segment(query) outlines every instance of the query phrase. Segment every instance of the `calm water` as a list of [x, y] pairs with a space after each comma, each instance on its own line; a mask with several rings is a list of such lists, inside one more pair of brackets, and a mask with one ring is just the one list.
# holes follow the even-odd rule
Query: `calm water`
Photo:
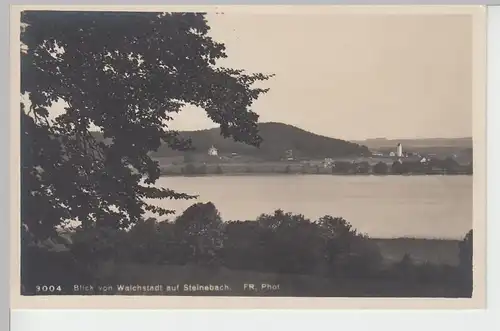
[[[385, 177], [369, 176], [293, 175], [271, 176], [251, 176], [166, 177], [161, 177], [156, 185], [170, 188], [178, 191], [199, 196], [198, 202], [214, 202], [224, 220], [237, 220], [254, 219], [262, 213], [270, 213], [279, 208], [287, 212], [300, 213], [311, 219], [315, 219], [324, 215], [340, 216], [345, 218], [358, 230], [373, 237], [399, 237], [403, 236], [435, 238], [462, 238], [472, 226], [472, 176], [389, 176]], [[164, 200], [156, 203], [161, 206], [181, 212], [196, 201], [174, 201]]]

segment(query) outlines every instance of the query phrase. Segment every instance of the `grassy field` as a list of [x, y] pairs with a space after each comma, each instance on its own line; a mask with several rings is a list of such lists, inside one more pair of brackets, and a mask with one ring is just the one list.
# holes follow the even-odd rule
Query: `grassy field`
[[[430, 281], [422, 282], [409, 279], [393, 279], [389, 277], [351, 278], [330, 278], [318, 276], [266, 273], [247, 270], [234, 270], [223, 267], [212, 268], [195, 265], [158, 265], [129, 263], [127, 264], [110, 264], [101, 268], [100, 276], [103, 284], [113, 284], [105, 294], [132, 295], [165, 295], [188, 296], [197, 295], [244, 296], [305, 296], [356, 297], [462, 297], [463, 293], [459, 285], [453, 281]], [[400, 261], [405, 253], [410, 254], [415, 261], [422, 262], [426, 261], [437, 264], [458, 265], [458, 241], [450, 240], [434, 240], [403, 238], [396, 239], [371, 239], [377, 242], [387, 264]], [[118, 285], [145, 285], [158, 286], [153, 290], [143, 290], [139, 288], [118, 290]], [[192, 289], [197, 285], [219, 287], [219, 290]], [[253, 284], [256, 290], [251, 290], [249, 284]]]
[[[210, 269], [210, 268], [193, 265], [155, 265], [124, 264], [114, 266], [112, 285], [107, 294], [131, 295], [220, 296], [272, 296], [287, 297], [291, 296], [338, 297], [459, 297], [463, 296], [458, 285], [451, 282], [427, 282], [423, 283], [410, 280], [379, 278], [354, 279], [340, 278], [330, 278], [317, 276], [265, 273], [242, 270], [231, 270], [224, 267]], [[118, 290], [119, 286], [134, 285], [145, 285], [156, 286], [156, 289], [122, 288]], [[212, 285], [213, 288], [192, 288], [197, 285], [206, 286]], [[249, 284], [254, 285], [254, 290], [250, 289]]]

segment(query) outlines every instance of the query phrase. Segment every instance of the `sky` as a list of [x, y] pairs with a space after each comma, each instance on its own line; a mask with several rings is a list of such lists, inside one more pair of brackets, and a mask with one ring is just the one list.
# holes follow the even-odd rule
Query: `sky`
[[[375, 138], [423, 138], [472, 136], [472, 20], [470, 16], [425, 14], [411, 15], [361, 14], [262, 14], [237, 12], [218, 15], [209, 13], [206, 17], [211, 28], [210, 36], [226, 45], [228, 58], [218, 62], [222, 66], [245, 69], [251, 72], [274, 73], [275, 77], [264, 84], [271, 90], [254, 103], [252, 110], [259, 114], [261, 122], [273, 121], [287, 123], [318, 134], [348, 140]], [[176, 116], [170, 127], [179, 130], [195, 130], [215, 127], [201, 109], [187, 108]]]
[[[348, 140], [376, 139], [472, 137], [472, 16], [452, 14], [375, 14], [317, 13], [300, 14], [299, 10], [291, 13], [258, 13], [237, 11], [222, 14], [208, 13], [207, 20], [211, 29], [209, 33], [215, 40], [225, 44], [228, 58], [220, 60], [216, 65], [276, 75], [261, 86], [271, 88], [253, 104], [252, 110], [260, 115], [259, 122], [280, 122], [293, 125], [316, 134]], [[197, 130], [216, 127], [202, 109], [187, 106], [167, 124], [174, 130]], [[63, 112], [64, 103], [54, 105], [54, 114]]]

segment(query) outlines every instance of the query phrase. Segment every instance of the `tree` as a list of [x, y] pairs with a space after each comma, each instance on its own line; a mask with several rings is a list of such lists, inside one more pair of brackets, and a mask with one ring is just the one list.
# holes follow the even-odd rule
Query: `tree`
[[[158, 149], [163, 142], [174, 150], [188, 150], [192, 148], [190, 140], [182, 138], [174, 131], [168, 129], [167, 122], [188, 103], [203, 108], [211, 119], [220, 125], [221, 136], [258, 147], [261, 142], [257, 127], [258, 115], [250, 110], [252, 103], [268, 89], [252, 87], [255, 82], [267, 80], [272, 75], [248, 74], [243, 70], [216, 67], [217, 60], [226, 57], [225, 46], [208, 36], [209, 27], [203, 13], [168, 13], [24, 11], [22, 15], [21, 52], [21, 115], [22, 221], [36, 237], [43, 238], [52, 235], [56, 226], [69, 219], [82, 221], [82, 228], [91, 228], [97, 225], [126, 228], [142, 219], [146, 209], [162, 216], [173, 211], [147, 204], [146, 199], [188, 199], [194, 197], [164, 188], [151, 188], [160, 175], [158, 163], [150, 158], [150, 154]], [[50, 116], [50, 107], [58, 100], [66, 105], [62, 114], [54, 118]], [[105, 141], [97, 141], [90, 130], [99, 130]]]
[[459, 266], [461, 273], [462, 278], [465, 283], [468, 295], [472, 295], [471, 294], [473, 283], [473, 230], [470, 230], [465, 236], [463, 240], [459, 244]]
[[186, 152], [183, 157], [183, 162], [186, 163], [190, 163], [194, 161], [194, 157], [192, 153], [188, 152]]
[[399, 161], [394, 161], [391, 168], [392, 173], [399, 174], [403, 174], [408, 172], [408, 170], [405, 164]]
[[466, 170], [467, 174], [473, 174], [473, 161], [472, 161], [467, 165]]
[[388, 165], [384, 162], [378, 162], [373, 168], [373, 172], [376, 174], [387, 174], [387, 173], [389, 169]]
[[222, 247], [223, 235], [223, 223], [219, 213], [213, 203], [210, 202], [206, 203], [196, 203], [184, 211], [184, 213], [175, 220], [175, 230], [176, 236], [180, 241], [188, 244], [192, 249], [192, 257], [194, 261], [201, 263], [207, 263], [211, 264], [216, 261], [216, 252]]
[[452, 157], [448, 157], [442, 161], [441, 164], [441, 168], [447, 171], [448, 172], [453, 172], [457, 171], [460, 167], [460, 166], [457, 161], [453, 158]]
[[261, 236], [260, 243], [257, 242], [257, 247], [263, 246], [264, 250], [264, 255], [262, 258], [265, 268], [269, 271], [280, 273], [311, 273], [322, 261], [321, 241], [317, 238], [317, 227], [311, 221], [300, 214], [285, 213], [281, 210], [277, 210], [272, 214], [264, 214], [258, 217], [256, 222], [261, 228]]
[[368, 162], [364, 161], [365, 162], [361, 162], [356, 165], [357, 167], [356, 169], [357, 173], [361, 173], [365, 174], [370, 172], [370, 164]]
[[200, 174], [206, 174], [207, 172], [207, 166], [204, 164], [203, 164], [196, 168], [196, 169], [195, 173]]
[[342, 161], [337, 161], [339, 162], [335, 162], [332, 167], [332, 173], [340, 173], [345, 174], [350, 173], [355, 171], [355, 167], [353, 163], [352, 162]]

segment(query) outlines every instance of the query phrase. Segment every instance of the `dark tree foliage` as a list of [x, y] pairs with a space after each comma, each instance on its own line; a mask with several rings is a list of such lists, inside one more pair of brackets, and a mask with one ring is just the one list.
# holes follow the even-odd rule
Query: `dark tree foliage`
[[222, 233], [223, 222], [218, 211], [213, 204], [209, 203], [197, 203], [189, 207], [181, 216], [176, 219], [174, 229], [176, 238], [190, 248], [192, 260], [199, 263], [213, 264], [216, 260], [216, 253], [222, 245], [223, 238]]
[[[253, 87], [254, 83], [268, 79], [264, 74], [247, 74], [242, 70], [215, 67], [217, 59], [226, 58], [225, 47], [208, 36], [209, 27], [203, 13], [159, 13], [26, 11], [22, 13], [21, 54], [21, 94], [26, 100], [21, 104], [22, 144], [22, 221], [38, 239], [50, 236], [56, 226], [69, 219], [80, 220], [84, 229], [97, 225], [125, 228], [139, 221], [146, 210], [162, 215], [172, 211], [148, 205], [144, 198], [161, 199], [187, 199], [191, 196], [166, 189], [148, 188], [160, 175], [158, 164], [148, 156], [164, 143], [171, 149], [184, 150], [192, 147], [189, 140], [168, 129], [166, 122], [187, 103], [203, 108], [211, 119], [220, 125], [222, 136], [255, 146], [261, 143], [257, 125], [258, 115], [250, 110], [252, 102], [268, 90]], [[55, 101], [66, 102], [65, 112], [52, 120], [49, 116], [49, 109]], [[97, 128], [108, 142], [96, 141], [89, 131]]]
[[356, 170], [356, 164], [346, 161], [337, 161], [339, 162], [335, 162], [332, 168], [332, 173], [354, 173]]
[[[172, 270], [172, 277], [185, 267], [195, 267], [194, 279], [198, 282], [206, 281], [206, 271], [215, 271], [210, 278], [234, 270], [244, 270], [266, 274], [274, 274], [286, 283], [291, 282], [297, 294], [308, 295], [318, 281], [329, 279], [335, 282], [361, 284], [362, 288], [352, 288], [350, 293], [356, 296], [361, 293], [373, 295], [420, 296], [421, 285], [431, 285], [435, 296], [441, 289], [453, 297], [470, 297], [472, 289], [472, 230], [460, 245], [460, 265], [456, 267], [415, 260], [407, 253], [399, 262], [384, 263], [378, 243], [359, 232], [344, 218], [326, 215], [312, 222], [304, 216], [277, 210], [271, 214], [263, 214], [257, 220], [223, 222], [215, 206], [209, 202], [194, 204], [173, 222], [158, 222], [154, 219], [141, 220], [129, 231], [113, 228], [95, 228], [73, 232], [67, 250], [56, 253], [24, 245], [25, 254], [34, 260], [23, 268], [23, 293], [32, 294], [37, 284], [58, 280], [66, 294], [70, 294], [74, 284], [83, 283], [97, 285], [130, 282], [144, 284], [150, 281], [148, 275], [128, 275], [119, 267], [125, 265], [131, 267], [158, 266], [157, 271], [165, 278], [165, 270]], [[339, 288], [327, 290], [332, 295], [337, 296]], [[300, 275], [313, 276], [307, 279], [295, 279]], [[362, 289], [367, 284], [371, 289]], [[31, 234], [23, 232], [25, 237]]]
[[408, 168], [406, 164], [399, 161], [394, 161], [391, 167], [391, 172], [397, 174], [403, 174], [408, 172]]
[[441, 167], [447, 171], [452, 172], [457, 170], [460, 166], [457, 161], [454, 158], [448, 157], [441, 161]]
[[473, 280], [473, 230], [470, 230], [465, 236], [463, 240], [459, 244], [460, 251], [459, 256], [462, 278], [470, 292], [472, 292]]
[[371, 168], [370, 164], [369, 163], [365, 161], [366, 162], [361, 162], [357, 164], [356, 172], [359, 173], [365, 174], [370, 172]]
[[378, 174], [387, 174], [389, 170], [389, 169], [388, 165], [384, 162], [379, 162], [373, 166], [373, 173]]

